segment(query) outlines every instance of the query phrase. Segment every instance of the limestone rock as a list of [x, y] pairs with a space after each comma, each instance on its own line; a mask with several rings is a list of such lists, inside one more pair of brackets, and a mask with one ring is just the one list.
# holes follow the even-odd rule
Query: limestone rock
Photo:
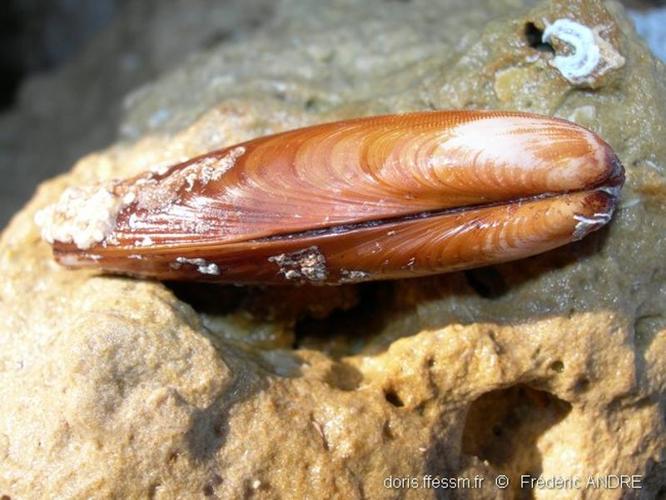
[[[275, 18], [246, 39], [221, 42], [129, 97], [121, 139], [112, 147], [80, 159], [71, 172], [44, 184], [1, 236], [0, 249], [0, 494], [15, 498], [154, 497], [285, 498], [426, 498], [451, 495], [467, 498], [653, 497], [665, 488], [666, 256], [666, 70], [639, 42], [616, 3], [553, 0], [535, 5], [517, 0], [310, 1], [283, 0], [275, 4]], [[355, 287], [275, 289], [163, 284], [58, 268], [32, 220], [36, 210], [54, 201], [67, 186], [126, 176], [259, 135], [332, 119], [361, 115], [447, 107], [511, 108], [566, 117], [595, 130], [615, 148], [628, 171], [621, 207], [609, 228], [562, 249], [522, 261], [469, 272]], [[606, 70], [591, 87], [573, 84], [550, 62], [572, 49], [565, 44], [544, 45], [535, 35], [563, 17], [593, 28], [625, 62]], [[614, 474], [640, 474], [642, 490], [520, 488], [520, 476], [580, 478]], [[484, 479], [477, 489], [424, 489], [425, 476]], [[501, 473], [511, 478], [509, 489], [496, 489], [494, 479]]]

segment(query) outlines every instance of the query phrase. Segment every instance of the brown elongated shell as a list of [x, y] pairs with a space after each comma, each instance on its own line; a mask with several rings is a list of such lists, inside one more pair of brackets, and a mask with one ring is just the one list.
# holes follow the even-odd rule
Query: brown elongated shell
[[160, 172], [152, 172], [114, 185], [67, 191], [60, 202], [40, 215], [44, 238], [53, 242], [57, 261], [73, 267], [92, 265], [107, 271], [166, 279], [198, 279], [243, 283], [336, 283], [417, 276], [495, 263], [533, 255], [579, 239], [609, 221], [624, 179], [622, 166], [610, 147], [595, 134], [568, 121], [515, 112], [441, 111], [363, 118], [319, 125], [260, 138], [198, 157]]

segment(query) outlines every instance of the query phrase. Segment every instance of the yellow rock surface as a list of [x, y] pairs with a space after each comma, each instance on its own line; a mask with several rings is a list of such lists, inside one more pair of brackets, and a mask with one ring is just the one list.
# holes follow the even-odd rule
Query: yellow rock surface
[[[286, 0], [276, 3], [274, 20], [248, 37], [215, 45], [129, 98], [121, 139], [112, 147], [81, 159], [70, 173], [44, 183], [27, 206], [15, 216], [0, 241], [0, 494], [13, 498], [393, 498], [427, 498], [450, 494], [459, 498], [621, 498], [632, 495], [650, 498], [665, 487], [666, 263], [666, 71], [637, 39], [616, 3], [556, 1], [526, 7], [519, 1], [313, 2]], [[449, 107], [515, 108], [570, 118], [598, 132], [616, 149], [628, 171], [621, 206], [609, 227], [580, 242], [541, 256], [491, 268], [422, 279], [335, 288], [283, 289], [172, 285], [63, 269], [54, 263], [32, 220], [36, 211], [57, 198], [66, 186], [129, 175], [263, 134], [354, 115]], [[525, 32], [529, 23], [538, 31], [563, 16], [589, 26], [607, 25], [601, 35], [626, 61], [595, 81], [595, 90], [568, 83], [550, 62], [566, 46], [533, 47]], [[642, 490], [520, 487], [520, 476], [581, 479], [615, 474], [640, 475]], [[484, 479], [477, 489], [442, 490], [424, 487], [425, 477]], [[498, 489], [493, 482], [502, 473], [512, 481], [508, 489]]]

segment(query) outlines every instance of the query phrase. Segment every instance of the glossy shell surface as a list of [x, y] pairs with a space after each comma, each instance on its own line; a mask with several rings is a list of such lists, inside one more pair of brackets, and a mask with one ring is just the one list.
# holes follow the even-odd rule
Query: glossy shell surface
[[106, 271], [165, 279], [195, 279], [241, 283], [300, 283], [329, 284], [410, 277], [480, 266], [534, 255], [578, 239], [609, 222], [624, 178], [622, 165], [608, 144], [592, 132], [563, 120], [515, 112], [443, 111], [363, 118], [324, 124], [259, 138], [210, 153], [157, 172], [149, 172], [135, 178], [66, 195], [40, 217], [45, 239], [53, 241], [55, 257], [63, 264], [74, 267], [95, 266]]

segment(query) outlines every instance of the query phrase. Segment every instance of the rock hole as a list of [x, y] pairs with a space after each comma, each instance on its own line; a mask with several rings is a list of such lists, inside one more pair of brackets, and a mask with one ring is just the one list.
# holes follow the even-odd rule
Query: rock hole
[[305, 101], [304, 105], [304, 109], [307, 111], [316, 111], [318, 107], [318, 99], [315, 97], [310, 97]]
[[554, 371], [558, 373], [562, 373], [564, 370], [564, 363], [560, 360], [556, 360], [551, 363], [550, 362], [549, 368]]
[[502, 275], [495, 267], [486, 267], [482, 268], [469, 270], [464, 272], [465, 279], [470, 287], [480, 296], [487, 299], [496, 299], [507, 293], [509, 288]]
[[520, 475], [526, 471], [537, 476], [542, 472], [542, 457], [538, 447], [539, 440], [552, 427], [566, 417], [571, 409], [571, 405], [549, 393], [520, 384], [506, 389], [497, 390], [486, 393], [473, 402], [468, 411], [463, 432], [462, 441], [463, 453], [474, 456], [483, 461], [487, 461], [496, 471], [510, 477], [512, 487], [517, 486], [512, 493], [518, 498], [524, 498], [525, 491], [520, 490]]
[[543, 30], [539, 29], [534, 23], [528, 22], [525, 26], [524, 31], [524, 35], [528, 45], [532, 48], [542, 52], [556, 53], [554, 49], [550, 44], [542, 42]]
[[397, 393], [394, 388], [390, 387], [384, 390], [384, 396], [387, 402], [396, 407], [403, 407], [404, 403], [400, 397]]
[[180, 450], [174, 450], [168, 455], [167, 460], [167, 464], [172, 464], [170, 463], [176, 462], [179, 457], [180, 453]]
[[575, 386], [575, 390], [578, 392], [584, 392], [589, 388], [590, 382], [586, 377], [581, 377], [576, 381]]

